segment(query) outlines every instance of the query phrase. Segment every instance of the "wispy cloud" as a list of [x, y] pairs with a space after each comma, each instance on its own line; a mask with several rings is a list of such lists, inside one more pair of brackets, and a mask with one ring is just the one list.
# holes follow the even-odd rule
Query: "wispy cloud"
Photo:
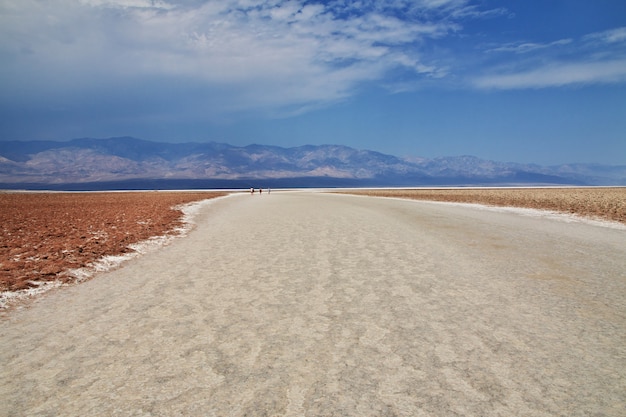
[[513, 89], [557, 87], [576, 84], [592, 84], [626, 82], [626, 58], [616, 60], [608, 60], [597, 62], [562, 62], [546, 65], [539, 68], [508, 74], [498, 74], [479, 78], [475, 80], [475, 85], [480, 88]]
[[617, 43], [621, 43], [626, 42], [626, 26], [618, 28], [600, 32], [590, 34], [584, 37], [585, 42], [597, 42], [610, 44]]
[[367, 0], [356, 2], [340, 0], [320, 2], [297, 0], [82, 0], [23, 0], [19, 2], [0, 0], [0, 73], [5, 87], [30, 85], [42, 91], [58, 89], [81, 89], [109, 83], [111, 87], [138, 79], [180, 79], [199, 83], [201, 89], [227, 91], [213, 107], [236, 109], [264, 106], [309, 106], [316, 103], [333, 102], [350, 96], [360, 83], [382, 80], [389, 71], [401, 69], [412, 73], [416, 79], [442, 76], [448, 69], [423, 57], [420, 46], [432, 39], [441, 39], [460, 30], [459, 16], [479, 11], [466, 0], [397, 0], [386, 2]]
[[[623, 27], [586, 35], [577, 40], [564, 39], [542, 44], [536, 43], [524, 43], [508, 44], [487, 49], [491, 53], [515, 53], [518, 57], [514, 59], [503, 58], [501, 63], [483, 75], [475, 77], [472, 82], [475, 87], [494, 89], [514, 89], [560, 87], [570, 85], [619, 83], [626, 82], [626, 28]], [[524, 53], [525, 59], [518, 58]]]
[[571, 39], [560, 39], [562, 40], [552, 41], [554, 42], [544, 43], [522, 42], [510, 43], [492, 48], [485, 51], [489, 53], [500, 52], [511, 52], [520, 54], [527, 53], [543, 49], [553, 48], [554, 47], [567, 45], [572, 43], [574, 41]]
[[463, 59], [475, 46], [459, 42], [453, 47], [446, 44], [446, 40], [462, 40], [464, 27], [472, 19], [509, 15], [503, 8], [484, 9], [469, 0], [361, 0], [357, 1], [257, 0], [0, 0], [0, 98], [15, 100], [72, 94], [82, 100], [97, 93], [132, 101], [137, 94], [161, 100], [165, 97], [186, 102], [186, 111], [213, 114], [260, 109], [273, 113], [291, 114], [351, 98], [363, 84], [375, 83], [394, 92], [412, 90], [423, 82], [442, 83], [463, 81], [477, 88], [538, 88], [583, 83], [610, 83], [624, 81], [626, 53], [626, 28], [617, 28], [574, 39], [566, 38], [545, 42], [520, 41], [489, 45], [482, 50], [479, 67], [472, 71]]

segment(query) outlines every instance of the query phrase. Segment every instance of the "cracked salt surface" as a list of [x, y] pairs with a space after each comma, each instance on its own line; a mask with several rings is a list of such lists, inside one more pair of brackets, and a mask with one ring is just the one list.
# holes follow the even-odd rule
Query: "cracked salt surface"
[[[489, 206], [485, 205], [476, 204], [472, 206], [479, 206], [482, 209], [500, 212], [516, 213], [522, 215], [532, 217], [538, 217], [565, 222], [570, 223], [576, 222], [580, 223], [584, 223], [596, 226], [622, 230], [626, 230], [626, 225], [621, 223], [602, 219], [597, 217], [588, 217], [575, 214], [558, 212], [557, 211], [526, 208]], [[469, 207], [473, 204], [467, 204]], [[460, 205], [464, 203], [456, 203]]]
[[[507, 206], [493, 206], [476, 203], [471, 203], [449, 202], [422, 200], [412, 200], [421, 203], [447, 205], [451, 205], [504, 213], [512, 213], [525, 216], [542, 218], [569, 223], [583, 223], [600, 227], [605, 227], [620, 230], [626, 230], [626, 224], [618, 222], [607, 220], [597, 217], [593, 217], [542, 209], [526, 208]], [[393, 197], [384, 197], [405, 201], [410, 201], [408, 199]]]
[[103, 257], [92, 262], [86, 267], [67, 270], [60, 274], [74, 278], [71, 283], [63, 283], [59, 281], [31, 281], [36, 287], [15, 291], [0, 291], [0, 310], [8, 308], [10, 304], [37, 296], [53, 289], [85, 281], [100, 273], [108, 271], [118, 267], [124, 262], [137, 257], [154, 251], [189, 233], [194, 225], [194, 216], [204, 207], [219, 199], [231, 196], [227, 196], [208, 199], [176, 206], [174, 208], [182, 211], [183, 215], [181, 219], [183, 226], [174, 229], [167, 235], [154, 236], [146, 240], [128, 245], [128, 247], [134, 251], [123, 255], [111, 255]]
[[[622, 273], [626, 268], [626, 235], [622, 231], [473, 209], [337, 196], [278, 193], [270, 198], [241, 198], [210, 206], [197, 215], [195, 231], [161, 251], [136, 260], [112, 273], [122, 285], [113, 285], [104, 276], [48, 299], [3, 324], [0, 375], [0, 415], [136, 415], [140, 409], [147, 415], [429, 415], [622, 416], [626, 402], [623, 334], [626, 330]], [[186, 262], [173, 280], [170, 268], [183, 258]], [[470, 234], [476, 244], [466, 244]]]

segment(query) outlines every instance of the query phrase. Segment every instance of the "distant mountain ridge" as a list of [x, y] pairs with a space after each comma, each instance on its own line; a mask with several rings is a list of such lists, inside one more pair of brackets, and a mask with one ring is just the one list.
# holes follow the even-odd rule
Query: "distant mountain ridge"
[[547, 167], [536, 165], [490, 161], [471, 156], [460, 156], [429, 159], [421, 158], [402, 158], [367, 150], [361, 150], [339, 145], [310, 145], [288, 148], [260, 145], [239, 147], [221, 143], [171, 143], [155, 142], [128, 137], [104, 139], [83, 138], [64, 142], [48, 141], [16, 141], [0, 142], [0, 188], [53, 188], [64, 189], [64, 185], [102, 188], [109, 184], [111, 188], [126, 188], [123, 183], [132, 188], [168, 188], [193, 184], [190, 188], [211, 188], [211, 184], [218, 184], [220, 188], [247, 186], [255, 184], [277, 184], [283, 186], [404, 186], [441, 185], [626, 185], [626, 166], [612, 166], [593, 164], [573, 164]]

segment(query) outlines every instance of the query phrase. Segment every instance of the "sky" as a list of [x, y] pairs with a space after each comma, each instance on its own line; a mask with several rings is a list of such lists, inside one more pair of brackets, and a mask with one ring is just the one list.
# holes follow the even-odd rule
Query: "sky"
[[0, 140], [66, 140], [83, 137], [104, 138], [123, 135], [163, 142], [221, 142], [244, 146], [252, 143], [288, 147], [310, 144], [338, 144], [400, 156], [432, 158], [443, 156], [472, 155], [491, 160], [549, 165], [578, 162], [626, 165], [626, 0], [82, 0], [0, 0]]

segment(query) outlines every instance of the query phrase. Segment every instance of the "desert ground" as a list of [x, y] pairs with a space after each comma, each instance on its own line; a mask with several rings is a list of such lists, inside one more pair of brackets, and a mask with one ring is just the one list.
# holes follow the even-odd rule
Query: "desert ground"
[[483, 204], [493, 206], [530, 208], [572, 214], [584, 217], [620, 222], [626, 224], [626, 187], [620, 187], [606, 188], [600, 187], [592, 188], [477, 188], [457, 189], [453, 188], [441, 189], [385, 189], [351, 190], [352, 194], [383, 197], [391, 197], [448, 202]]
[[0, 291], [15, 291], [34, 287], [45, 281], [56, 280], [68, 282], [75, 278], [66, 272], [70, 269], [87, 267], [91, 263], [105, 256], [120, 255], [133, 250], [130, 246], [154, 236], [176, 233], [181, 224], [180, 204], [221, 196], [225, 193], [187, 192], [176, 192], [48, 193], [0, 192]]
[[[158, 236], [173, 236], [179, 233], [183, 220], [182, 205], [207, 199], [225, 196], [226, 192], [189, 192], [84, 192], [80, 193], [12, 192], [0, 192], [0, 311], [27, 302], [31, 298], [45, 292], [52, 287], [43, 284], [72, 284], [94, 275], [100, 268], [94, 268], [98, 261], [107, 257], [127, 254], [135, 251], [135, 245]], [[626, 224], [626, 187], [607, 188], [514, 188], [378, 189], [344, 190], [338, 192], [360, 195], [449, 202], [482, 204], [490, 206], [531, 208]]]
[[0, 416], [51, 415], [161, 416], [513, 416], [623, 416], [626, 397], [626, 231], [622, 228], [472, 207], [407, 200], [305, 192], [273, 193], [269, 196], [234, 195], [209, 202], [195, 217], [195, 227], [187, 236], [85, 282], [43, 296], [27, 308], [14, 310], [0, 322]]

